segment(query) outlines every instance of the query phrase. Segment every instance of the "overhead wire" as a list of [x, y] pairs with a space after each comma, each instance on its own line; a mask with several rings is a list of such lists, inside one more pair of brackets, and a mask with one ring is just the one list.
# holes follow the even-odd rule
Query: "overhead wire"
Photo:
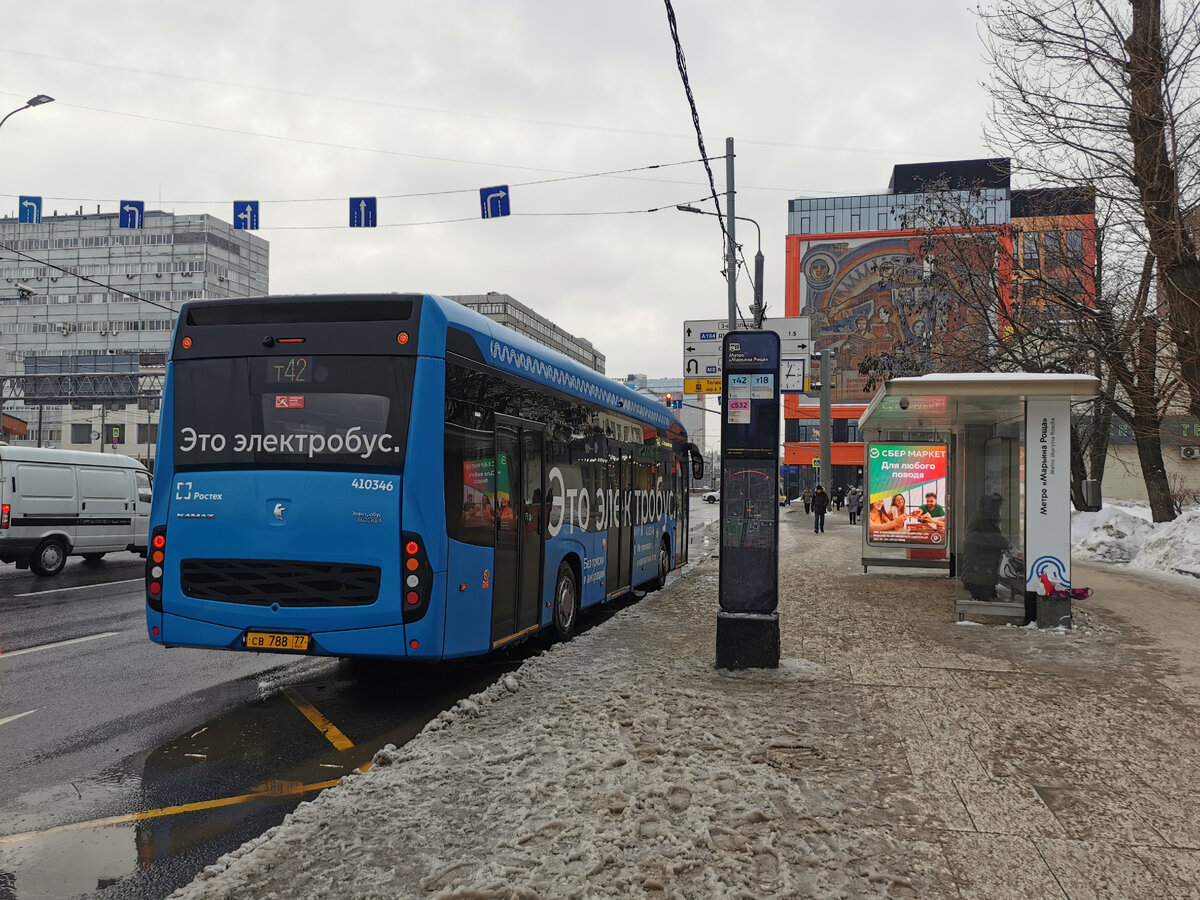
[[[417, 112], [456, 116], [494, 121], [508, 121], [537, 126], [607, 133], [678, 139], [691, 137], [683, 134], [645, 129], [634, 129], [575, 122], [566, 122], [490, 113], [399, 103], [395, 101], [359, 96], [322, 93], [203, 77], [191, 74], [181, 74], [64, 57], [9, 47], [0, 47], [0, 54], [22, 55], [29, 58], [167, 79], [289, 96], [307, 100], [319, 100]], [[899, 154], [928, 159], [942, 150], [911, 151], [876, 146], [852, 147], [742, 138], [740, 142], [751, 145], [794, 149], [873, 154], [893, 157]], [[4, 95], [23, 96], [17, 93], [0, 91]], [[124, 114], [116, 111], [106, 111], [118, 115]]]
[[90, 277], [78, 274], [52, 262], [28, 254], [0, 241], [0, 250], [12, 253], [18, 257], [55, 270], [69, 276], [98, 286], [104, 289], [129, 298], [136, 301], [146, 303], [176, 315], [177, 310], [111, 285], [105, 284]]

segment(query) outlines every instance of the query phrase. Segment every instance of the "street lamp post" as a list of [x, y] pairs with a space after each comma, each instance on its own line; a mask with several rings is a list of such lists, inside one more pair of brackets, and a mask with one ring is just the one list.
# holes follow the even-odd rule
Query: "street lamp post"
[[10, 112], [0, 120], [1, 127], [12, 115], [29, 108], [53, 102], [54, 98], [44, 94], [38, 94], [27, 101], [25, 105]]
[[[754, 300], [751, 312], [755, 329], [760, 328], [764, 313], [763, 298], [763, 281], [764, 259], [761, 247], [761, 229], [758, 223], [751, 218], [734, 215], [735, 219], [749, 222], [755, 225], [758, 237], [758, 249], [755, 256]], [[689, 205], [677, 205], [676, 209], [686, 212], [708, 215], [719, 215], [719, 213], [700, 209]]]

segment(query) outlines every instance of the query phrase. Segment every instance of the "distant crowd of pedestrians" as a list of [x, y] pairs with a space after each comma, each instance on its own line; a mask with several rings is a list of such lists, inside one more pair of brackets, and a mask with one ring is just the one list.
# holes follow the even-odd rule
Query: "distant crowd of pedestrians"
[[849, 524], [857, 525], [864, 506], [862, 487], [847, 488], [842, 486], [835, 488], [832, 495], [828, 494], [820, 484], [815, 489], [805, 488], [801, 495], [805, 513], [814, 515], [814, 533], [823, 533], [827, 514], [831, 507], [836, 511], [847, 510], [849, 515]]

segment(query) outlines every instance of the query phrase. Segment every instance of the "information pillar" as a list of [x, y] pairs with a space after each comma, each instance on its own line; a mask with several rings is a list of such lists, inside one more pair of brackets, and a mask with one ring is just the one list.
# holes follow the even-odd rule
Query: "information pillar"
[[778, 588], [779, 444], [780, 402], [780, 341], [777, 333], [761, 331], [734, 331], [726, 334], [723, 345], [722, 385], [720, 566], [716, 653], [717, 668], [777, 668], [780, 656], [780, 629], [777, 610]]

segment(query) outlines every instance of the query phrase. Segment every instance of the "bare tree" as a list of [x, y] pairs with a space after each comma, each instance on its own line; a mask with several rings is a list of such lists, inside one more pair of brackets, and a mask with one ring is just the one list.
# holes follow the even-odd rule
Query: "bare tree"
[[[1091, 215], [1076, 217], [1049, 205], [1037, 217], [998, 226], [983, 223], [977, 190], [949, 190], [943, 182], [928, 184], [924, 202], [911, 207], [909, 226], [923, 229], [918, 254], [908, 260], [909, 281], [919, 280], [922, 289], [898, 294], [897, 311], [904, 322], [942, 323], [920, 331], [925, 337], [896, 344], [886, 353], [866, 356], [859, 368], [871, 381], [930, 372], [991, 371], [1094, 374], [1101, 381], [1102, 395], [1087, 415], [1073, 417], [1072, 496], [1076, 506], [1084, 506], [1083, 481], [1088, 478], [1102, 480], [1113, 415], [1128, 423], [1133, 433], [1154, 521], [1169, 521], [1176, 516], [1161, 450], [1161, 424], [1175, 396], [1177, 373], [1170, 355], [1161, 353], [1166, 328], [1150, 307], [1154, 268], [1152, 255], [1132, 273], [1113, 260], [1101, 280], [1105, 226], [1097, 227]], [[1075, 228], [1094, 239], [1095, 253], [1071, 255], [1059, 240], [1056, 254], [1050, 241], [1043, 248], [1053, 261], [1040, 257], [1032, 271], [1009, 263], [1021, 254], [1023, 229], [1037, 222]], [[1070, 204], [1074, 190], [1041, 192]]]
[[992, 72], [988, 85], [993, 104], [991, 124], [985, 131], [991, 145], [1013, 155], [1019, 169], [1042, 182], [1095, 185], [1099, 201], [1112, 207], [1109, 242], [1112, 251], [1138, 258], [1148, 249], [1158, 276], [1152, 287], [1169, 325], [1163, 350], [1176, 358], [1192, 415], [1200, 419], [1200, 258], [1187, 222], [1200, 200], [1197, 151], [1200, 134], [1200, 6], [1184, 0], [1158, 0], [994, 0], [979, 9]]

